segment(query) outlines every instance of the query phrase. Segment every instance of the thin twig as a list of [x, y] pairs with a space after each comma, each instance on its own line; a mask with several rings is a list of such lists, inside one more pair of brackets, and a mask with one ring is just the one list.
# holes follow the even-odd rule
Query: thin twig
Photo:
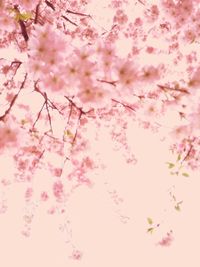
[[120, 104], [126, 108], [127, 108], [135, 112], [135, 109], [130, 106], [119, 101], [114, 99], [112, 99], [112, 101], [117, 103]]
[[0, 122], [2, 119], [2, 122], [5, 118], [10, 112], [12, 108], [15, 103], [17, 98], [18, 98], [20, 92], [24, 87], [27, 77], [27, 73], [26, 73], [23, 81], [18, 92], [13, 98], [8, 109], [5, 111], [4, 116], [3, 114], [0, 118]]
[[157, 84], [158, 87], [165, 91], [165, 89], [176, 92], [176, 91], [179, 92], [187, 94], [191, 94], [185, 89], [178, 89], [163, 85], [161, 85]]
[[34, 23], [37, 24], [38, 20], [39, 11], [40, 3], [38, 3], [36, 7], [35, 16]]
[[65, 19], [67, 21], [71, 23], [72, 25], [77, 26], [78, 26], [78, 25], [66, 17], [67, 16], [62, 15], [61, 17]]
[[42, 106], [42, 107], [39, 112], [37, 118], [32, 127], [33, 130], [35, 126], [40, 117], [41, 113], [43, 109], [46, 104], [46, 101], [45, 101]]
[[[21, 30], [22, 35], [25, 41], [27, 42], [29, 40], [29, 36], [28, 36], [25, 24], [23, 20], [19, 19], [19, 23]], [[18, 5], [14, 5], [14, 8], [17, 12], [18, 13], [20, 14], [20, 12], [18, 8]]]
[[111, 84], [112, 86], [116, 86], [116, 82], [118, 81], [109, 81], [98, 79], [96, 80], [103, 83]]
[[53, 4], [46, 0], [45, 1], [46, 5], [50, 7], [51, 9], [55, 11], [55, 8]]
[[50, 129], [53, 134], [53, 132], [52, 123], [50, 114], [48, 105], [47, 101], [48, 101], [47, 95], [45, 92], [45, 99], [46, 99], [45, 103], [47, 111], [49, 123], [50, 125]]
[[181, 166], [182, 165], [184, 161], [188, 158], [193, 148], [193, 145], [191, 145], [186, 155], [181, 162]]
[[72, 10], [67, 9], [66, 12], [69, 13], [81, 16], [90, 17], [92, 17], [90, 15], [78, 12], [70, 11]]
[[72, 147], [74, 145], [78, 132], [79, 127], [80, 123], [81, 116], [83, 115], [82, 111], [80, 109], [80, 111], [77, 124], [76, 131], [73, 138], [72, 143]]

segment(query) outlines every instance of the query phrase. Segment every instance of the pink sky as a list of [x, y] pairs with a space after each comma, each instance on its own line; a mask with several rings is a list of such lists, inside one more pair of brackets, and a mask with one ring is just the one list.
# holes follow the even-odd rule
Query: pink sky
[[[74, 193], [67, 204], [66, 215], [50, 215], [45, 212], [46, 204], [33, 206], [25, 205], [23, 197], [25, 187], [20, 183], [11, 185], [5, 192], [9, 208], [6, 213], [0, 215], [0, 234], [1, 262], [2, 266], [46, 266], [51, 267], [78, 266], [82, 267], [103, 266], [160, 266], [193, 266], [198, 267], [200, 263], [198, 252], [200, 232], [199, 228], [200, 218], [197, 213], [200, 199], [199, 190], [200, 184], [198, 174], [193, 174], [188, 178], [170, 175], [165, 163], [172, 157], [166, 148], [166, 143], [158, 141], [159, 137], [133, 126], [130, 130], [130, 143], [137, 155], [138, 165], [126, 165], [120, 153], [113, 154], [111, 147], [107, 142], [101, 150], [102, 156], [110, 156], [110, 163], [108, 168], [95, 178], [95, 185], [91, 188], [82, 186]], [[31, 236], [27, 238], [23, 237], [20, 231], [23, 227], [22, 216], [25, 208], [34, 214], [32, 225]], [[173, 242], [168, 248], [155, 245], [172, 229]], [[72, 245], [66, 242], [71, 238], [73, 246], [81, 251], [83, 255], [80, 261], [68, 258], [73, 249]], [[148, 227], [147, 217], [151, 217], [155, 224], [161, 224], [152, 234], [146, 232]], [[5, 176], [9, 177], [10, 163], [1, 157], [1, 162], [5, 164], [1, 168]], [[174, 203], [169, 191], [179, 200], [183, 201], [180, 212], [174, 209]], [[44, 174], [38, 173], [36, 179], [43, 180]]]

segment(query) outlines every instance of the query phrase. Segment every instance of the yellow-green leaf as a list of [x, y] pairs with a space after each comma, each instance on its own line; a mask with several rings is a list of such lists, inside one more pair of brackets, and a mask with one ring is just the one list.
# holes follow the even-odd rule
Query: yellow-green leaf
[[152, 219], [148, 217], [147, 220], [150, 225], [153, 224], [153, 220]]
[[154, 229], [153, 227], [149, 228], [148, 228], [147, 232], [152, 234]]
[[180, 211], [180, 206], [177, 204], [175, 207], [176, 210], [179, 211]]
[[168, 166], [169, 169], [174, 168], [175, 164], [170, 162], [167, 162]]
[[15, 18], [17, 21], [22, 20], [20, 21], [25, 21], [31, 18], [32, 18], [32, 14], [29, 12], [22, 13], [16, 12]]
[[177, 161], [180, 161], [181, 157], [181, 154], [179, 154], [177, 158]]

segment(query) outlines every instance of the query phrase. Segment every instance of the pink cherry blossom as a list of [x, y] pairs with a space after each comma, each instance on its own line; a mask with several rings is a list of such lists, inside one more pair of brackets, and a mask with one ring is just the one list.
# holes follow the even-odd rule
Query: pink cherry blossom
[[18, 140], [17, 137], [18, 139], [18, 132], [15, 128], [15, 130], [10, 128], [9, 125], [7, 125], [3, 123], [1, 123], [0, 128], [0, 150], [1, 152], [4, 148], [9, 147], [15, 146]]
[[22, 7], [28, 10], [30, 10], [34, 8], [38, 3], [40, 1], [37, 0], [33, 2], [34, 1], [28, 0], [18, 0], [16, 1], [15, 2], [15, 3], [20, 5], [20, 7]]
[[47, 193], [46, 192], [42, 192], [41, 195], [41, 200], [43, 201], [47, 201], [48, 199], [49, 198]]
[[53, 190], [54, 196], [58, 199], [56, 200], [61, 200], [63, 196], [64, 191], [63, 190], [63, 185], [61, 181], [57, 181], [59, 182], [55, 182], [53, 185]]
[[73, 250], [71, 258], [75, 260], [80, 260], [82, 258], [82, 254], [81, 251], [77, 250]]
[[172, 234], [172, 230], [171, 232], [166, 234], [168, 235], [162, 239], [158, 244], [159, 245], [163, 247], [167, 247], [171, 246], [173, 239]]
[[138, 78], [138, 74], [136, 68], [133, 63], [132, 61], [128, 60], [129, 61], [119, 60], [117, 63], [116, 70], [116, 74], [118, 81], [119, 85], [122, 89], [123, 90], [127, 90], [131, 91], [133, 90], [133, 86], [136, 81], [137, 83]]

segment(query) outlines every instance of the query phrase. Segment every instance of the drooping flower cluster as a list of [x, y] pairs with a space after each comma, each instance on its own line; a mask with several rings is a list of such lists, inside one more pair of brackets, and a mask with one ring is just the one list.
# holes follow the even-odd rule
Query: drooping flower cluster
[[12, 127], [6, 123], [0, 122], [0, 150], [1, 154], [3, 152], [5, 148], [11, 148], [11, 150], [13, 146], [13, 148], [17, 145], [18, 141], [18, 133], [17, 129], [10, 128]]

